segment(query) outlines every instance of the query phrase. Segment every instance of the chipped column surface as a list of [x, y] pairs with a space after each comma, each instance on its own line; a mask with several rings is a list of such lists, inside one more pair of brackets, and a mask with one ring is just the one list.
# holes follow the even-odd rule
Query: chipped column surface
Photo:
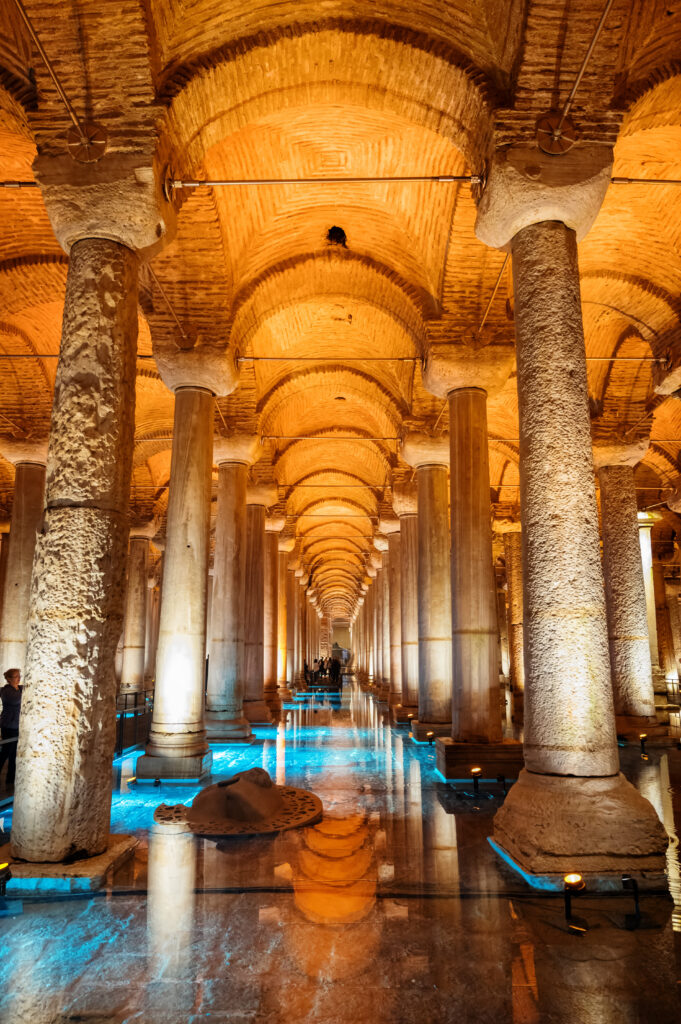
[[0, 624], [0, 673], [14, 667], [24, 673], [27, 639], [32, 566], [38, 532], [41, 527], [44, 505], [46, 446], [2, 441], [0, 447], [4, 456], [15, 464], [14, 496], [9, 538], [5, 537], [7, 551]]
[[[212, 476], [213, 394], [201, 388], [183, 387], [176, 392], [169, 497], [153, 716], [147, 750], [147, 755], [170, 758], [202, 756], [208, 751], [204, 718], [204, 691], [207, 584]], [[152, 770], [151, 764], [141, 770]]]
[[655, 714], [645, 591], [638, 534], [637, 505], [633, 466], [625, 464], [601, 466], [598, 471], [601, 499], [603, 546], [603, 559], [613, 692], [616, 715], [655, 719]]
[[[121, 673], [121, 692], [138, 692], [144, 690], [145, 662], [145, 654], [147, 634], [147, 594], [148, 588], [147, 569], [149, 549], [149, 537], [133, 529], [131, 533], [128, 556], [128, 573], [125, 603], [122, 668]], [[155, 529], [155, 524], [151, 524], [151, 529]]]
[[501, 742], [501, 719], [499, 705], [498, 638], [496, 595], [493, 565], [486, 390], [475, 387], [457, 388], [449, 393], [450, 431], [451, 561], [453, 690], [452, 695], [452, 736], [455, 741]]
[[[206, 700], [206, 726], [209, 736], [220, 734], [243, 739], [251, 735], [250, 725], [243, 715], [244, 684], [243, 679], [243, 612], [245, 589], [245, 549], [247, 462], [219, 462], [215, 543], [213, 591], [213, 611], [211, 629], [209, 667]], [[213, 453], [217, 462], [219, 454]]]
[[284, 518], [268, 518], [265, 522], [264, 581], [264, 689], [266, 697], [276, 697], [277, 687], [277, 671], [278, 633], [279, 561], [278, 536], [285, 524]]
[[12, 838], [13, 855], [29, 861], [58, 861], [75, 854], [96, 855], [106, 848], [109, 829], [112, 760], [115, 738], [115, 698], [114, 654], [122, 625], [124, 577], [128, 536], [128, 506], [133, 448], [137, 322], [137, 255], [112, 241], [88, 238], [73, 245], [68, 273], [61, 345], [55, 389], [48, 456], [44, 526], [36, 545], [31, 593], [28, 642]]
[[522, 559], [522, 539], [519, 523], [517, 530], [507, 530], [504, 534], [504, 546], [508, 592], [508, 606], [509, 612], [508, 623], [509, 633], [510, 679], [512, 689], [523, 693], [525, 685], [524, 655], [523, 644], [523, 582]]
[[513, 239], [513, 271], [515, 288], [520, 442], [521, 504], [524, 578], [525, 688], [525, 760], [528, 770], [562, 775], [605, 776], [618, 772], [605, 602], [594, 479], [575, 233], [556, 221], [524, 227]]
[[402, 704], [406, 706], [417, 706], [419, 689], [418, 678], [419, 667], [418, 654], [418, 540], [417, 489], [415, 485], [404, 485], [396, 484], [393, 490], [393, 507], [400, 521], [401, 547], [400, 587], [401, 607], [402, 679]]

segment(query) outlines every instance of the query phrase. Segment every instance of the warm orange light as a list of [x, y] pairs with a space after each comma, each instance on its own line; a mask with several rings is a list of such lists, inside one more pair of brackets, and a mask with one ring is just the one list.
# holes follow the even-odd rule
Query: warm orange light
[[571, 873], [564, 876], [563, 880], [567, 889], [579, 889], [583, 888], [585, 883], [580, 873]]
[[642, 740], [647, 738], [647, 733], [641, 733], [640, 735], [639, 733], [639, 738], [642, 739]]
[[136, 776], [132, 776], [134, 777], [130, 777], [126, 780], [128, 784], [136, 781]]
[[432, 737], [434, 734], [434, 732], [432, 731], [428, 731], [426, 734], [427, 737]]
[[5, 869], [9, 868], [9, 863], [7, 862], [0, 864], [0, 871], [4, 871]]
[[414, 718], [414, 714], [413, 713], [409, 713], [407, 717], [411, 720], [412, 719]]
[[470, 772], [472, 775], [476, 775], [480, 774], [482, 770], [481, 767], [475, 766], [476, 767], [471, 767]]

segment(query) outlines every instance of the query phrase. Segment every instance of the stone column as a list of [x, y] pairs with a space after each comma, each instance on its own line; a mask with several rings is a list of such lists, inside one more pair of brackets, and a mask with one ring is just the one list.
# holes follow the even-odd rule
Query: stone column
[[298, 627], [297, 638], [298, 642], [297, 671], [301, 686], [305, 687], [306, 683], [304, 671], [304, 664], [306, 660], [307, 640], [307, 603], [305, 595], [308, 582], [308, 573], [301, 567], [296, 572], [297, 584], [297, 611]]
[[401, 702], [404, 708], [414, 710], [418, 707], [419, 677], [418, 634], [418, 538], [417, 495], [416, 486], [409, 484], [395, 484], [393, 490], [393, 507], [399, 519], [401, 542], [400, 595], [402, 662], [402, 693]]
[[665, 679], [666, 689], [676, 676], [676, 668], [670, 618], [664, 578], [664, 567], [659, 558], [653, 557], [653, 574], [658, 632], [658, 641], [660, 664]]
[[279, 706], [278, 692], [279, 582], [279, 535], [285, 524], [285, 519], [268, 517], [265, 521], [264, 584], [264, 696], [266, 701]]
[[209, 667], [206, 700], [206, 729], [210, 739], [243, 742], [252, 739], [251, 726], [244, 714], [244, 625], [246, 530], [246, 493], [248, 469], [255, 461], [260, 450], [257, 435], [235, 434], [229, 437], [215, 438], [213, 444], [213, 461], [218, 467], [217, 513], [216, 517], [213, 591], [213, 610], [211, 626]]
[[510, 681], [513, 698], [513, 711], [515, 717], [522, 717], [525, 680], [523, 637], [523, 591], [522, 540], [520, 523], [510, 523], [504, 526], [503, 534], [507, 584], [510, 676]]
[[402, 455], [406, 462], [416, 468], [418, 496], [418, 618], [419, 640], [419, 690], [418, 719], [411, 723], [416, 739], [424, 740], [428, 731], [442, 736], [451, 732], [452, 696], [451, 588], [450, 577], [450, 546], [448, 522], [448, 483], [449, 441], [446, 436], [436, 438], [414, 433], [407, 436], [402, 447]]
[[277, 501], [277, 487], [273, 484], [250, 485], [247, 490], [246, 519], [246, 571], [244, 649], [245, 684], [244, 714], [251, 723], [270, 723], [273, 717], [265, 701], [264, 686], [265, 587], [265, 531], [266, 509]]
[[145, 688], [153, 676], [155, 661], [155, 641], [157, 630], [157, 622], [159, 607], [158, 597], [159, 593], [155, 577], [148, 576], [146, 582], [145, 642], [144, 671]]
[[2, 454], [15, 465], [14, 492], [0, 622], [0, 674], [10, 668], [17, 668], [24, 674], [27, 640], [31, 575], [37, 536], [43, 521], [47, 443], [14, 441], [2, 439], [0, 443]]
[[498, 743], [501, 739], [498, 630], [492, 537], [487, 417], [487, 399], [501, 390], [509, 376], [514, 354], [512, 346], [493, 343], [474, 349], [462, 344], [436, 344], [429, 348], [424, 378], [424, 386], [439, 397], [447, 397], [449, 406], [451, 561], [451, 629], [453, 672], [452, 737], [455, 742]]
[[654, 523], [658, 517], [657, 513], [638, 512], [639, 537], [646, 603], [650, 655], [654, 694], [666, 695], [667, 688], [664, 673], [660, 664], [657, 619], [653, 569], [652, 530]]
[[4, 599], [4, 591], [6, 575], [8, 551], [9, 551], [9, 521], [0, 522], [0, 624], [2, 620], [2, 611]]
[[31, 592], [27, 652], [12, 836], [12, 855], [33, 862], [60, 861], [72, 855], [96, 855], [108, 847], [116, 692], [113, 658], [122, 626], [124, 580], [128, 538], [128, 508], [133, 450], [137, 321], [137, 256], [129, 247], [102, 238], [84, 238], [71, 248], [49, 442], [43, 528], [37, 539]]
[[382, 518], [379, 523], [379, 530], [388, 537], [389, 579], [389, 600], [390, 668], [389, 704], [394, 705], [402, 702], [402, 637], [401, 616], [402, 612], [401, 601], [402, 549], [401, 543], [400, 520], [396, 518]]
[[146, 754], [136, 762], [137, 776], [143, 778], [199, 778], [209, 773], [212, 761], [204, 721], [204, 692], [210, 515], [211, 507], [214, 392], [206, 388], [183, 385], [176, 387], [170, 483], [153, 716]]
[[158, 525], [154, 522], [131, 527], [128, 557], [128, 573], [125, 602], [123, 641], [123, 650], [120, 691], [125, 694], [144, 691], [145, 663], [145, 654], [147, 630], [148, 560], [150, 539], [156, 531]]
[[296, 593], [297, 589], [294, 560], [289, 552], [286, 573], [286, 606], [287, 610], [286, 627], [286, 674], [287, 686], [291, 691], [296, 683], [295, 673], [296, 669], [295, 662], [296, 640]]
[[289, 604], [290, 594], [288, 562], [295, 543], [295, 537], [279, 537], [278, 542], [278, 670], [278, 693], [281, 700], [291, 700], [293, 695], [288, 681], [292, 678], [289, 673], [289, 650], [292, 646], [293, 631], [292, 626], [292, 617]]
[[609, 183], [611, 155], [602, 147], [576, 148], [558, 160], [521, 147], [496, 153], [478, 213], [476, 232], [482, 240], [499, 247], [512, 246], [520, 436], [521, 509], [524, 578], [525, 700], [525, 767], [494, 819], [494, 842], [524, 871], [553, 876], [558, 887], [565, 871], [588, 872], [590, 888], [619, 881], [622, 871], [663, 873], [667, 837], [654, 809], [619, 772], [591, 443], [587, 379], [576, 243], [593, 221]]
[[636, 737], [641, 729], [656, 723], [648, 632], [646, 601], [638, 534], [637, 503], [633, 467], [643, 456], [648, 446], [647, 441], [641, 446], [599, 446], [593, 450], [600, 486], [604, 578], [613, 693], [618, 733], [632, 732]]
[[677, 680], [675, 688], [678, 693], [679, 665], [681, 661], [681, 620], [679, 606], [679, 594], [681, 590], [681, 585], [678, 577], [665, 576], [664, 580], [671, 630], [675, 668]]
[[388, 548], [388, 542], [386, 538], [380, 538], [385, 545], [382, 562], [381, 579], [382, 588], [381, 597], [382, 627], [382, 663], [383, 667], [381, 691], [381, 700], [388, 702], [392, 685], [391, 678], [391, 645], [390, 622], [390, 592], [389, 588], [390, 566], [390, 556]]

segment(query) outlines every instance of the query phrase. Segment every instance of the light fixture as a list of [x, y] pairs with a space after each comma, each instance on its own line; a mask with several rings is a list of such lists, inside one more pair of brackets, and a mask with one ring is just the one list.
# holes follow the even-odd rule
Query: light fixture
[[474, 766], [470, 768], [470, 773], [473, 778], [474, 791], [474, 795], [477, 796], [479, 795], [479, 779], [482, 769], [478, 766]]
[[434, 738], [434, 732], [429, 730], [426, 734], [426, 738], [427, 738], [430, 746], [433, 746]]
[[11, 880], [12, 876], [10, 866], [8, 862], [0, 863], [0, 899], [4, 899], [5, 897], [7, 883]]
[[631, 892], [634, 902], [634, 915], [625, 915], [625, 925], [628, 929], [632, 930], [638, 927], [641, 922], [641, 915], [639, 897], [639, 889], [637, 880], [629, 874], [623, 874], [621, 880], [625, 891]]
[[641, 753], [646, 754], [645, 746], [647, 737], [647, 733], [641, 733], [639, 734]]
[[588, 926], [586, 922], [579, 918], [573, 916], [572, 911], [572, 895], [585, 889], [585, 883], [581, 874], [575, 872], [567, 874], [563, 877], [564, 889], [564, 903], [565, 919], [568, 923], [570, 931], [580, 934], [588, 930]]

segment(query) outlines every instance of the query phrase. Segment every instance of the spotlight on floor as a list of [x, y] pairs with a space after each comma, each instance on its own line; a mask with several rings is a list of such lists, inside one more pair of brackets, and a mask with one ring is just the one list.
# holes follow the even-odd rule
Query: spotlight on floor
[[473, 779], [474, 791], [474, 795], [477, 797], [479, 794], [479, 778], [482, 770], [480, 766], [475, 766], [470, 768], [470, 773]]
[[429, 731], [426, 733], [426, 737], [430, 746], [432, 747], [434, 743], [434, 733], [433, 731]]
[[129, 785], [136, 783], [136, 776], [131, 776], [133, 777], [128, 777], [125, 782]]
[[639, 733], [641, 754], [646, 754], [646, 745], [645, 747], [647, 737], [647, 733]]
[[583, 877], [578, 873], [569, 873], [563, 877], [564, 887], [564, 903], [565, 919], [568, 924], [569, 930], [577, 934], [582, 934], [588, 931], [588, 925], [586, 921], [572, 914], [572, 896], [577, 893], [585, 889], [585, 883]]
[[22, 913], [23, 906], [20, 900], [6, 900], [6, 887], [12, 876], [10, 866], [8, 862], [4, 862], [0, 864], [0, 917], [11, 917]]

